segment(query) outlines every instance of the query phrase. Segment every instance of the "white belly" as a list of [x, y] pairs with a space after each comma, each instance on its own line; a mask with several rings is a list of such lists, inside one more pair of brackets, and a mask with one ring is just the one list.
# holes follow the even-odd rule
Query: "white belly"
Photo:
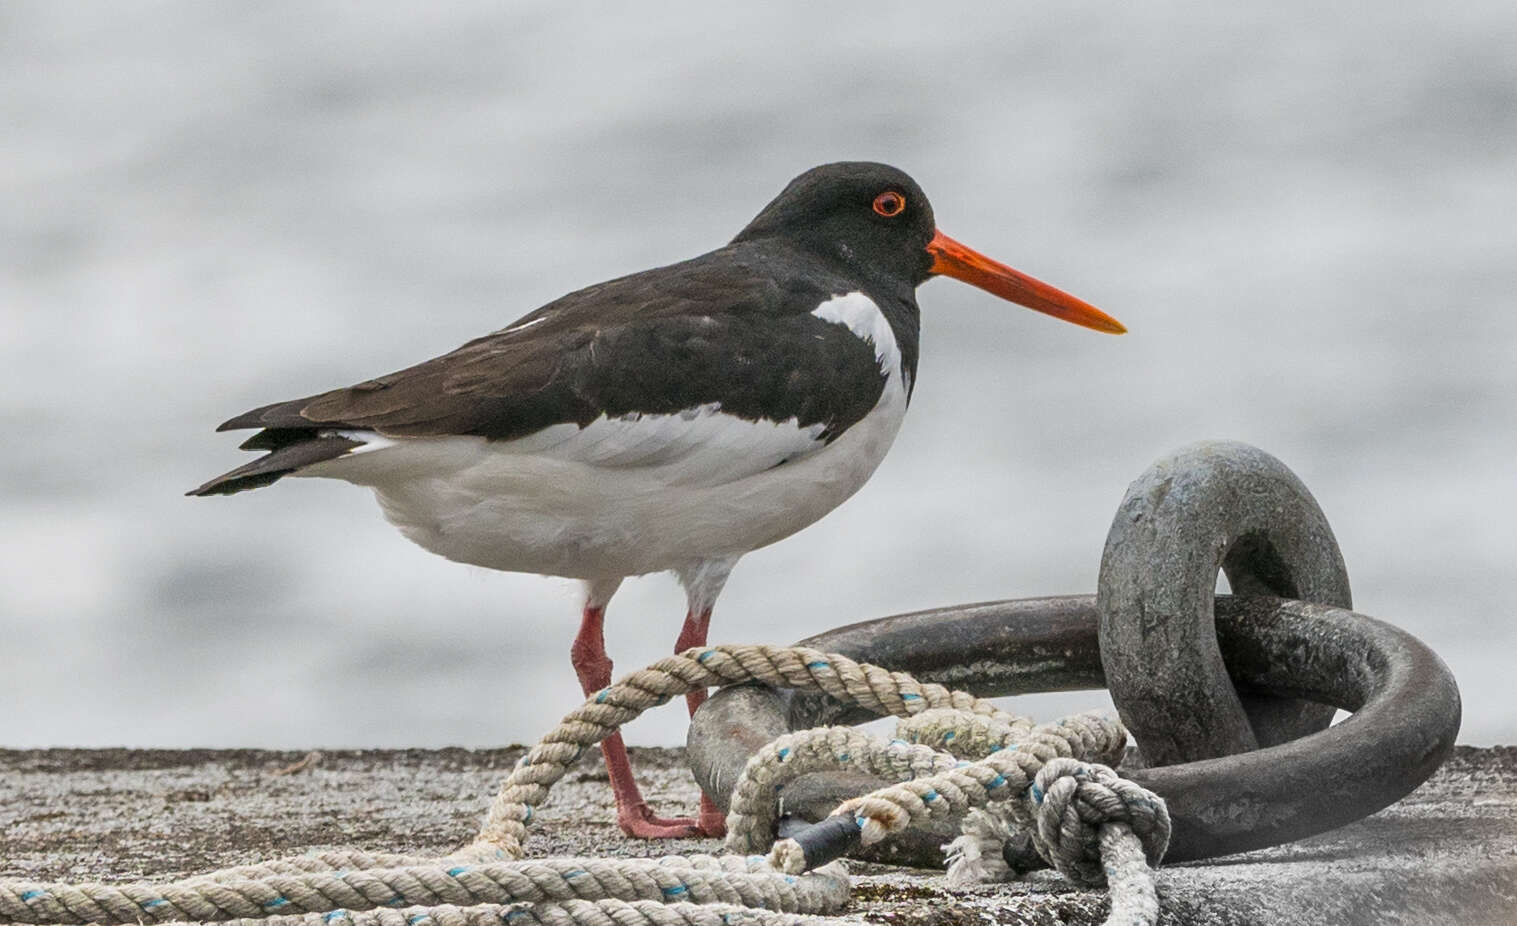
[[429, 455], [440, 452], [456, 463], [450, 473], [387, 481], [373, 486], [386, 517], [415, 543], [450, 559], [491, 568], [583, 578], [625, 576], [679, 568], [704, 559], [739, 555], [779, 540], [815, 522], [858, 490], [879, 465], [899, 428], [905, 404], [904, 396], [881, 405], [830, 445], [803, 458], [723, 485], [697, 486], [670, 484], [658, 468], [610, 468], [540, 456], [493, 452], [482, 438], [447, 438], [405, 444]]
[[727, 416], [711, 405], [679, 415], [596, 421], [586, 428], [561, 424], [517, 441], [493, 443], [474, 436], [393, 440], [367, 434], [370, 444], [349, 455], [308, 468], [299, 475], [330, 476], [373, 487], [386, 517], [413, 542], [449, 559], [495, 569], [597, 579], [683, 568], [707, 559], [737, 556], [784, 538], [816, 521], [856, 492], [877, 468], [898, 431], [907, 406], [907, 392], [894, 339], [874, 305], [855, 294], [822, 307], [851, 328], [866, 330], [889, 377], [873, 411], [827, 445], [819, 440], [820, 425], [802, 429], [794, 422], [747, 421]]

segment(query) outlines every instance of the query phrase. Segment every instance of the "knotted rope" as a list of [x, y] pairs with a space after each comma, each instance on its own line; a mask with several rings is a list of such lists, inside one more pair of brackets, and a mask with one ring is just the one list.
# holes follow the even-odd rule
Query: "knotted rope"
[[[848, 877], [841, 862], [806, 872], [803, 854], [794, 840], [772, 841], [778, 794], [799, 774], [837, 768], [860, 769], [897, 782], [844, 804], [867, 845], [922, 821], [999, 807], [1031, 832], [1036, 847], [1062, 874], [1081, 885], [1107, 884], [1113, 901], [1108, 926], [1156, 923], [1158, 908], [1151, 872], [1167, 846], [1169, 823], [1162, 801], [1098, 763], [1119, 757], [1127, 733], [1114, 721], [1086, 714], [1039, 726], [972, 695], [804, 647], [720, 646], [692, 649], [633, 673], [587, 700], [526, 754], [503, 783], [474, 842], [447, 857], [433, 858], [334, 851], [227, 869], [166, 884], [72, 884], [0, 880], [0, 923], [33, 924], [231, 922], [280, 926], [526, 926], [533, 923], [584, 926], [790, 924], [841, 911], [848, 904]], [[586, 749], [646, 710], [692, 690], [748, 681], [827, 694], [846, 704], [903, 718], [896, 739], [884, 744], [848, 728], [823, 728], [783, 736], [753, 756], [734, 791], [727, 848], [745, 854], [673, 856], [658, 859], [524, 858], [523, 841], [535, 808]]]

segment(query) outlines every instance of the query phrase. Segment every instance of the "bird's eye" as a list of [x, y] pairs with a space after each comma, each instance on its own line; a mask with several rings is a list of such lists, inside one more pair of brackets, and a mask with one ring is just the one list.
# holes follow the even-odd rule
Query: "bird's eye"
[[895, 217], [903, 212], [906, 204], [904, 196], [894, 191], [887, 191], [878, 195], [873, 202], [873, 210], [878, 214], [885, 217]]

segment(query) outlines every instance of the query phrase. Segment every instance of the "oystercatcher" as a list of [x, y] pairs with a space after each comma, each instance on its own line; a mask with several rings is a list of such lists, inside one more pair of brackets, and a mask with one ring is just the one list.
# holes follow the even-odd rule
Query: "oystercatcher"
[[[688, 608], [675, 651], [705, 644], [712, 606], [739, 557], [816, 522], [860, 488], [879, 464], [901, 425], [917, 374], [919, 326], [915, 289], [934, 275], [951, 276], [1018, 304], [1103, 332], [1124, 332], [1117, 320], [1067, 294], [985, 257], [936, 231], [932, 208], [919, 186], [902, 171], [872, 162], [821, 165], [798, 176], [725, 247], [691, 259], [580, 289], [445, 355], [354, 386], [261, 407], [226, 421], [218, 430], [262, 429], [240, 446], [267, 454], [188, 493], [215, 496], [260, 487], [290, 475], [335, 478], [373, 488], [385, 516], [412, 542], [450, 559], [489, 568], [579, 578], [588, 592], [570, 657], [586, 696], [611, 684], [602, 631], [605, 607], [624, 577], [668, 570], [684, 584]], [[697, 819], [657, 819], [639, 794], [619, 734], [602, 745], [624, 832], [647, 838], [721, 833], [724, 821], [707, 798]], [[692, 714], [705, 695], [688, 697]]]

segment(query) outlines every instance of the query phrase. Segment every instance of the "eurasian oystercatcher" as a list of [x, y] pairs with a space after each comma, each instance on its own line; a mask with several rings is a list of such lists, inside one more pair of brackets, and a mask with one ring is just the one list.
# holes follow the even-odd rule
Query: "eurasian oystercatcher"
[[[820, 166], [798, 176], [726, 246], [692, 259], [581, 289], [440, 357], [354, 386], [257, 408], [223, 423], [218, 430], [262, 429], [240, 446], [267, 454], [188, 493], [215, 496], [261, 487], [288, 475], [337, 478], [373, 488], [384, 514], [409, 540], [449, 559], [485, 567], [584, 579], [588, 595], [570, 657], [586, 695], [610, 685], [612, 665], [602, 639], [604, 609], [624, 577], [673, 570], [686, 590], [688, 609], [675, 651], [705, 644], [713, 604], [738, 558], [812, 524], [859, 489], [879, 464], [900, 427], [916, 378], [920, 321], [914, 289], [936, 274], [951, 276], [1022, 305], [1102, 332], [1124, 332], [1117, 320], [1067, 294], [985, 257], [937, 231], [930, 202], [909, 175], [881, 163], [849, 162]], [[724, 821], [707, 798], [697, 820], [656, 818], [640, 795], [619, 734], [602, 743], [623, 831], [646, 838], [721, 833]], [[688, 697], [692, 714], [705, 695]]]

